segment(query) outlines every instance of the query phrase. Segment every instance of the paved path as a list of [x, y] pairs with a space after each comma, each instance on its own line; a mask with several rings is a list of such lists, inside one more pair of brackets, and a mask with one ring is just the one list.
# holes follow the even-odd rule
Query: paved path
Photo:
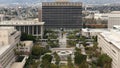
[[80, 46], [81, 50], [81, 53], [85, 55], [86, 55], [85, 48], [81, 43], [81, 48]]
[[59, 40], [60, 48], [66, 48], [67, 43], [66, 34], [63, 34], [63, 38], [60, 34]]

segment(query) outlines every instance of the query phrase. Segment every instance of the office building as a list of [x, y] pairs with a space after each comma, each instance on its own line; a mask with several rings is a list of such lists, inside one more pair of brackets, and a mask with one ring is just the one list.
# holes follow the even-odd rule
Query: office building
[[118, 29], [112, 29], [109, 31], [104, 32], [99, 34], [98, 37], [98, 45], [101, 49], [102, 53], [104, 53], [108, 55], [108, 56], [112, 58], [112, 68], [119, 68], [120, 66], [120, 28]]
[[15, 27], [0, 27], [0, 65], [1, 67], [0, 68], [9, 68], [13, 61], [14, 62], [15, 61], [14, 48], [15, 48], [17, 43], [19, 43], [20, 39], [21, 33], [15, 29], [13, 28]]
[[109, 30], [111, 27], [112, 29], [114, 25], [120, 25], [120, 12], [119, 14], [115, 14], [109, 15], [108, 22], [108, 26]]
[[40, 22], [33, 20], [26, 20], [28, 21], [24, 20], [12, 20], [10, 21], [4, 21], [0, 22], [0, 26], [13, 26], [19, 31], [26, 33], [30, 35], [36, 36], [40, 36], [42, 39], [43, 35], [43, 30], [44, 22]]
[[62, 28], [66, 30], [69, 29], [67, 30], [72, 29], [78, 29], [82, 28], [82, 3], [80, 2], [70, 2], [63, 0], [58, 0], [60, 1], [52, 2], [42, 2], [42, 21], [46, 22], [45, 23], [45, 28], [48, 29], [56, 29], [60, 30], [58, 29]]

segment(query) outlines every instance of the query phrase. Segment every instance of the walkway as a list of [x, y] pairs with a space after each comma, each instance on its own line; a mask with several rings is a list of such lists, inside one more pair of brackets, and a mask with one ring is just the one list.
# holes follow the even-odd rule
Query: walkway
[[66, 48], [67, 44], [67, 41], [66, 34], [63, 34], [63, 38], [60, 34], [59, 39], [60, 48]]

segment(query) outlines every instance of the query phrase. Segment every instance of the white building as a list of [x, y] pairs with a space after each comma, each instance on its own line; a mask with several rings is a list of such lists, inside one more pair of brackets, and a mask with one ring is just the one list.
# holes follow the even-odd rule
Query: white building
[[120, 13], [118, 14], [109, 15], [108, 22], [108, 26], [109, 30], [111, 27], [112, 29], [114, 25], [120, 25]]
[[28, 59], [28, 56], [25, 56], [23, 60], [20, 62], [15, 62], [11, 65], [12, 66], [8, 68], [24, 68], [25, 62], [26, 64], [26, 59]]
[[3, 66], [0, 68], [9, 68], [11, 63], [14, 62], [14, 57], [15, 59], [14, 52], [14, 48], [15, 48], [17, 43], [19, 43], [20, 39], [21, 33], [15, 29], [13, 28], [15, 27], [0, 27], [0, 66]]
[[109, 31], [107, 31], [99, 34], [98, 37], [98, 46], [102, 48], [101, 49], [102, 53], [106, 53], [108, 55], [110, 55], [108, 56], [112, 58], [112, 68], [120, 68], [120, 30], [118, 29], [112, 29]]
[[104, 20], [108, 20], [108, 17], [109, 13], [95, 13], [94, 15], [94, 19], [98, 20], [99, 19]]
[[109, 30], [105, 29], [93, 29], [87, 28], [83, 28], [81, 34], [82, 32], [82, 36], [86, 36], [87, 37], [92, 36], [96, 36], [101, 33]]
[[104, 20], [108, 20], [109, 18], [109, 16], [116, 15], [118, 14], [119, 16], [120, 12], [120, 11], [113, 11], [109, 13], [95, 13], [94, 15], [94, 19], [98, 20], [99, 19]]
[[0, 14], [0, 21], [3, 21], [4, 17], [4, 14]]
[[[22, 41], [22, 42], [20, 42], [20, 44], [19, 43], [17, 49], [18, 51], [23, 51], [25, 54], [30, 54], [31, 53], [31, 50], [33, 45], [33, 41]], [[20, 45], [20, 44], [22, 44]], [[22, 46], [21, 46], [22, 45]]]
[[35, 20], [26, 20], [28, 21], [24, 20], [13, 20], [9, 21], [4, 21], [0, 22], [0, 26], [14, 26], [17, 30], [31, 35], [36, 36], [41, 36], [42, 39], [43, 35], [43, 28], [44, 22], [39, 22]]

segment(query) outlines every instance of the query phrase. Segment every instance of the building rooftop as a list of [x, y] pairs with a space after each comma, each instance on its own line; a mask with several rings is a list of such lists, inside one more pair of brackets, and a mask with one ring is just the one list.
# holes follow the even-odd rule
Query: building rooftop
[[81, 30], [84, 32], [100, 32], [109, 31], [106, 29], [94, 29], [86, 28]]
[[107, 31], [100, 34], [104, 37], [105, 40], [109, 42], [109, 43], [114, 45], [115, 46], [120, 49], [120, 30], [111, 29], [110, 31]]
[[1, 26], [0, 29], [1, 30], [6, 30], [10, 31], [11, 30], [15, 30], [15, 28], [13, 27], [5, 27]]
[[13, 27], [5, 27], [1, 26], [0, 28], [0, 32], [7, 31], [9, 32], [6, 32], [10, 35], [12, 33], [16, 31], [17, 30]]
[[116, 29], [120, 30], [120, 25], [114, 25], [113, 28]]
[[109, 14], [109, 17], [120, 17], [120, 13], [118, 14]]
[[82, 6], [82, 2], [75, 2], [63, 1], [59, 1], [61, 2], [58, 1], [56, 2], [42, 2], [42, 6]]
[[19, 68], [22, 68], [23, 66], [23, 64], [18, 62], [14, 63], [13, 63], [11, 67], [12, 68], [17, 68], [15, 67]]
[[26, 60], [28, 57], [29, 56], [25, 56], [23, 60], [21, 61], [23, 62], [14, 62], [11, 66], [10, 68], [23, 68], [26, 62]]
[[120, 14], [120, 11], [113, 11], [110, 13], [116, 14]]
[[35, 20], [26, 20], [28, 21], [24, 20], [11, 20], [9, 21], [4, 21], [0, 22], [0, 25], [44, 25], [44, 22], [40, 22]]

